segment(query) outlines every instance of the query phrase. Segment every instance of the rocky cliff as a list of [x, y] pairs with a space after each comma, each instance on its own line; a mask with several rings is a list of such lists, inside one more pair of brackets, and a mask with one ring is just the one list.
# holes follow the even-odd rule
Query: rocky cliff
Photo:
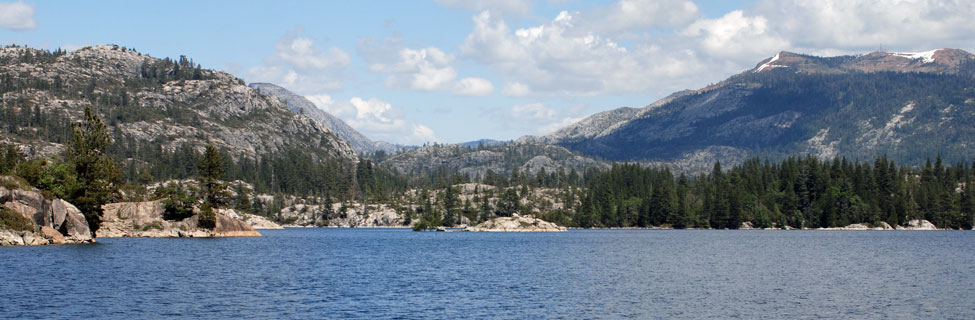
[[0, 47], [0, 111], [5, 116], [0, 119], [0, 126], [10, 133], [4, 140], [9, 143], [19, 144], [36, 153], [57, 152], [61, 147], [61, 143], [70, 137], [70, 123], [78, 120], [86, 106], [91, 107], [109, 126], [116, 144], [127, 151], [135, 160], [149, 162], [155, 159], [141, 159], [143, 149], [154, 148], [172, 151], [186, 143], [200, 151], [207, 144], [213, 144], [235, 157], [255, 158], [288, 150], [299, 150], [320, 160], [354, 162], [357, 156], [350, 146], [327, 128], [308, 116], [293, 114], [280, 99], [267, 96], [245, 85], [244, 81], [226, 73], [204, 69], [182, 56], [179, 60], [159, 59], [118, 46], [98, 45], [67, 53], [46, 51], [23, 47]]
[[403, 152], [384, 161], [380, 164], [402, 174], [419, 174], [438, 170], [442, 168], [474, 177], [484, 177], [490, 171], [496, 174], [507, 175], [517, 170], [521, 173], [534, 175], [543, 170], [549, 174], [561, 170], [567, 173], [574, 169], [581, 173], [590, 168], [608, 168], [608, 164], [573, 152], [559, 146], [534, 143], [518, 143], [507, 143], [485, 146], [480, 148], [457, 145], [436, 145]]
[[34, 245], [94, 242], [87, 222], [83, 214], [72, 204], [60, 199], [49, 198], [41, 191], [18, 184], [14, 178], [3, 176], [0, 180], [0, 210], [4, 210], [4, 220], [19, 220], [24, 222], [15, 230], [0, 224], [0, 245]]
[[163, 220], [164, 207], [160, 201], [149, 201], [147, 202], [133, 202], [106, 204], [103, 208], [104, 212], [101, 225], [97, 233], [98, 237], [112, 238], [117, 237], [258, 237], [262, 235], [245, 221], [235, 218], [236, 214], [230, 210], [217, 210], [217, 220], [216, 227], [211, 230], [197, 227], [197, 214], [180, 221]]
[[283, 209], [280, 213], [279, 220], [286, 222], [286, 226], [319, 226], [352, 228], [359, 227], [380, 228], [403, 227], [410, 227], [411, 223], [405, 223], [405, 218], [402, 212], [397, 211], [393, 206], [385, 204], [336, 203], [328, 211], [322, 204], [294, 204]]

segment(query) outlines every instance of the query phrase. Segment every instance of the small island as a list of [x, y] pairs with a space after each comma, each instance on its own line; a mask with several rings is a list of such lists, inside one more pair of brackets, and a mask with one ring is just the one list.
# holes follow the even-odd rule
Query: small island
[[475, 226], [468, 226], [461, 231], [474, 232], [565, 232], [566, 228], [547, 221], [536, 218], [532, 215], [519, 216], [517, 213], [510, 217], [499, 217], [486, 221]]

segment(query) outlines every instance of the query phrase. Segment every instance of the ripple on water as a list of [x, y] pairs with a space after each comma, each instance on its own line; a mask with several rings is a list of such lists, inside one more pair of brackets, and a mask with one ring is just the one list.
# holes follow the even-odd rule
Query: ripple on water
[[174, 317], [203, 318], [564, 318], [975, 318], [970, 299], [975, 293], [975, 232], [822, 232], [617, 230], [532, 234], [462, 233], [416, 233], [405, 230], [288, 229], [264, 231], [264, 238], [202, 239], [101, 239], [97, 245], [0, 248], [0, 318], [115, 318], [120, 319]]

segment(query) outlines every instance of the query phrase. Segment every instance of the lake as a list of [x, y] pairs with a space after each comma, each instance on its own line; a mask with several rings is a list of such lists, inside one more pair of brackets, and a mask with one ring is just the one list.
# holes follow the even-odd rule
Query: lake
[[389, 229], [288, 229], [262, 231], [264, 238], [182, 239], [100, 239], [93, 245], [0, 248], [0, 318], [119, 318], [437, 318], [520, 319], [569, 318], [975, 318], [975, 231], [755, 231], [667, 230], [572, 230], [562, 233], [442, 233]]

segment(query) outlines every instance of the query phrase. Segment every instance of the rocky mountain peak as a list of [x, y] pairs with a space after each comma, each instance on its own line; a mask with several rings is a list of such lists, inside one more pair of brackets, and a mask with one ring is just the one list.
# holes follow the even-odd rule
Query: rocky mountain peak
[[790, 52], [782, 51], [771, 57], [763, 60], [754, 67], [750, 72], [767, 72], [773, 70], [787, 69], [793, 72], [814, 73], [880, 72], [916, 72], [925, 73], [956, 74], [963, 73], [966, 65], [975, 64], [975, 55], [963, 50], [945, 48], [919, 52], [873, 52], [865, 55], [851, 56], [821, 57]]
[[[184, 56], [174, 59], [160, 59], [117, 45], [96, 45], [69, 52], [45, 50], [11, 46], [0, 49], [0, 77], [10, 78], [9, 90], [0, 90], [0, 107], [11, 112], [22, 113], [23, 106], [29, 106], [53, 118], [64, 118], [70, 122], [79, 119], [85, 107], [91, 107], [110, 127], [116, 140], [129, 142], [126, 148], [135, 149], [147, 145], [172, 151], [187, 142], [199, 151], [203, 145], [212, 144], [227, 150], [232, 155], [253, 158], [290, 149], [300, 149], [313, 154], [320, 160], [340, 159], [350, 162], [357, 161], [354, 151], [330, 130], [307, 116], [290, 113], [286, 104], [247, 86], [243, 81], [228, 73], [205, 69]], [[23, 138], [19, 132], [10, 136], [12, 141], [22, 140], [33, 146], [43, 146], [45, 141], [38, 141], [25, 130]], [[14, 131], [20, 126], [8, 122], [16, 119], [0, 119], [0, 125]]]

